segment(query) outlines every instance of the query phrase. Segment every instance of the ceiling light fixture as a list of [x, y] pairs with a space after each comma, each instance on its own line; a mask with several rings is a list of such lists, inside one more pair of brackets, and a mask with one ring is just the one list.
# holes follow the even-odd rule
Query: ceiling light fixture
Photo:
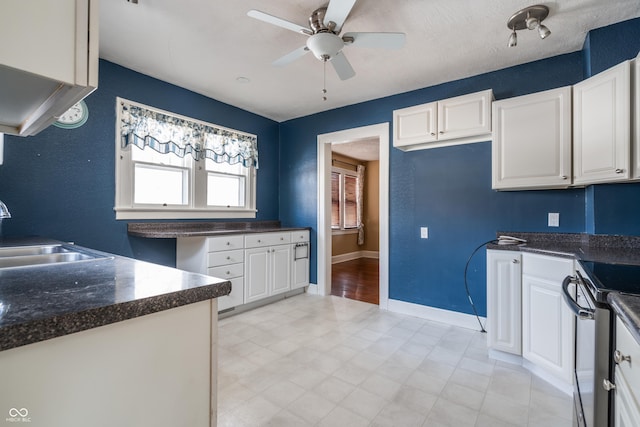
[[552, 32], [541, 22], [549, 15], [549, 8], [543, 5], [534, 5], [521, 10], [515, 13], [507, 22], [507, 26], [512, 32], [509, 37], [508, 42], [508, 47], [513, 47], [517, 45], [517, 35], [515, 31], [525, 29], [533, 30], [537, 29], [539, 37], [543, 39], [547, 38]]

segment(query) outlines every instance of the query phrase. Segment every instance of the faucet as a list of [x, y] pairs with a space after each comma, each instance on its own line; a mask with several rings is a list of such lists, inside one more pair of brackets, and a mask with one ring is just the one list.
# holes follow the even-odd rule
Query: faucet
[[6, 205], [0, 200], [0, 219], [7, 218], [11, 218], [11, 215]]

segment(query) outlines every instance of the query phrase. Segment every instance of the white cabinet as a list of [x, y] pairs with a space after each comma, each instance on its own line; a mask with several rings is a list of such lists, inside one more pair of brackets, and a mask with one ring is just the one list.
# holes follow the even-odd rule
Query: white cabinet
[[575, 317], [563, 301], [561, 284], [565, 277], [574, 273], [574, 259], [563, 258], [529, 253], [523, 253], [522, 300], [522, 311], [523, 357], [548, 374], [567, 384], [573, 384], [574, 348], [574, 327]]
[[[640, 346], [620, 319], [616, 317], [616, 351], [614, 354], [614, 359], [616, 363], [615, 370], [615, 401], [614, 410], [615, 426], [629, 427], [634, 426], [640, 426], [640, 369], [636, 365], [640, 358]], [[619, 356], [617, 359], [615, 355]]]
[[292, 255], [292, 251], [290, 243], [291, 233], [263, 233], [245, 236], [245, 280], [245, 303], [253, 302], [267, 297], [285, 292], [291, 289]]
[[221, 278], [230, 281], [232, 285], [231, 294], [217, 299], [219, 311], [258, 301], [265, 298], [286, 293], [293, 290], [303, 288], [309, 285], [309, 230], [298, 230], [296, 231], [277, 231], [261, 233], [244, 233], [212, 237], [178, 237], [177, 242], [176, 268]]
[[492, 124], [492, 189], [528, 189], [565, 188], [571, 186], [572, 166], [572, 154], [571, 86], [493, 102]]
[[232, 286], [231, 294], [218, 298], [218, 310], [222, 311], [240, 305], [244, 303], [244, 239], [242, 235], [228, 235], [230, 236], [206, 237], [186, 237], [177, 239], [177, 251], [176, 268], [208, 275], [231, 281]]
[[393, 112], [394, 127], [393, 140], [394, 147], [407, 151], [419, 149], [440, 147], [450, 145], [488, 140], [491, 132], [491, 103], [493, 99], [492, 89], [480, 92], [456, 97], [397, 110]]
[[632, 115], [632, 135], [631, 139], [632, 149], [632, 179], [640, 179], [640, 53], [632, 63]]
[[33, 135], [46, 127], [70, 107], [94, 90], [98, 83], [98, 1], [86, 0], [58, 0], [54, 1], [36, 0], [31, 1], [9, 0], [3, 2], [0, 22], [0, 132], [19, 135]]
[[[216, 299], [199, 302], [11, 349], [0, 352], [0, 375], [3, 385], [0, 389], [2, 418], [7, 420], [7, 425], [60, 426], [76, 427], [93, 426], [149, 426], [168, 427], [181, 426], [208, 427], [216, 425], [217, 406], [217, 332]], [[27, 408], [29, 421], [24, 421], [9, 409], [14, 406], [18, 409]], [[6, 418], [19, 418], [12, 422]]]
[[490, 348], [518, 355], [522, 355], [521, 295], [521, 265], [521, 254], [517, 251], [507, 251], [487, 250], [487, 340]]
[[630, 81], [631, 65], [630, 61], [626, 61], [573, 86], [573, 113], [574, 147], [573, 160], [574, 174], [574, 185], [622, 181], [630, 178], [631, 156], [630, 138], [631, 124], [630, 120], [631, 96], [631, 86]]

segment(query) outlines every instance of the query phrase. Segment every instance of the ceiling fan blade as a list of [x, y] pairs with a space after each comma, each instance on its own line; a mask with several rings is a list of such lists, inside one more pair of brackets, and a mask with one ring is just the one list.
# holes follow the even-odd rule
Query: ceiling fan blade
[[310, 29], [275, 16], [256, 10], [251, 10], [247, 12], [248, 16], [289, 30], [307, 35], [311, 35], [312, 33]]
[[287, 65], [292, 62], [300, 58], [306, 54], [309, 50], [305, 45], [283, 56], [272, 63], [273, 66], [281, 67]]
[[398, 49], [404, 46], [405, 42], [405, 33], [388, 33], [372, 32], [368, 33], [362, 32], [352, 32], [343, 34], [343, 41], [348, 44], [350, 39], [353, 39], [352, 45], [360, 47], [373, 48]]
[[330, 61], [332, 64], [336, 72], [341, 80], [346, 80], [354, 76], [355, 76], [355, 72], [346, 57], [342, 52], [338, 52]]
[[335, 22], [335, 27], [334, 31], [338, 34], [355, 3], [357, 0], [330, 0], [324, 18], [323, 22], [325, 26], [329, 27], [329, 22]]

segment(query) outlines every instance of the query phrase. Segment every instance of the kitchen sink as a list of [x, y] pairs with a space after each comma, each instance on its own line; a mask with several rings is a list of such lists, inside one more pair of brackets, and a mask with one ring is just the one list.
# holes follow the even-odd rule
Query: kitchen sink
[[43, 265], [67, 263], [106, 258], [110, 256], [65, 244], [48, 244], [46, 245], [0, 247], [0, 269], [19, 267], [26, 267]]

